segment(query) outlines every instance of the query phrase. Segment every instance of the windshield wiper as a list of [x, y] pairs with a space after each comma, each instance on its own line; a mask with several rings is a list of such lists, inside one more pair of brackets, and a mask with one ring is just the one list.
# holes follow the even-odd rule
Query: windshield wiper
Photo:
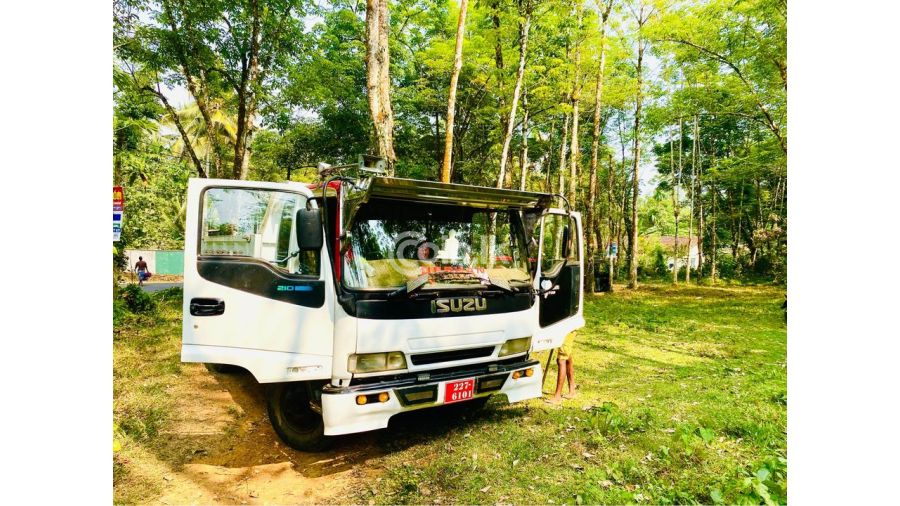
[[497, 279], [493, 279], [489, 276], [486, 278], [489, 285], [499, 289], [508, 293], [516, 293], [518, 290], [512, 287], [507, 280]]
[[[440, 281], [443, 273], [438, 272], [434, 273], [421, 275], [416, 278], [409, 281], [403, 286], [389, 294], [389, 298], [394, 298], [405, 294], [409, 296], [419, 291], [431, 281]], [[447, 272], [447, 277], [458, 276], [461, 274], [468, 274], [471, 279], [479, 282], [479, 286], [489, 286], [510, 294], [517, 293], [519, 290], [511, 286], [508, 281], [501, 279], [493, 279], [489, 276], [485, 277], [478, 276], [473, 273]]]
[[419, 290], [429, 282], [430, 278], [429, 274], [423, 274], [414, 279], [407, 281], [406, 284], [395, 291], [389, 294], [389, 298], [397, 297], [404, 294], [411, 295]]

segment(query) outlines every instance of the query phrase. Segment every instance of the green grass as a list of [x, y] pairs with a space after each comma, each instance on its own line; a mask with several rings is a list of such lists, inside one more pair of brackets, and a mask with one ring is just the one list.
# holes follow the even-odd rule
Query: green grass
[[135, 503], [159, 491], [159, 472], [148, 467], [134, 466], [135, 461], [143, 461], [149, 447], [157, 447], [161, 441], [160, 433], [170, 422], [175, 399], [167, 392], [177, 381], [181, 372], [180, 353], [181, 321], [181, 289], [160, 291], [152, 296], [156, 302], [155, 309], [147, 314], [122, 313], [114, 329], [113, 344], [113, 392], [114, 448], [113, 469], [114, 503]]
[[[467, 412], [464, 404], [395, 417], [390, 428], [351, 439], [367, 446], [368, 457], [355, 465], [356, 497], [335, 498], [338, 502], [379, 503], [578, 504], [757, 503], [786, 501], [786, 330], [782, 309], [784, 288], [767, 286], [674, 287], [662, 283], [646, 284], [636, 291], [621, 289], [610, 295], [585, 297], [586, 328], [580, 331], [574, 345], [579, 396], [556, 411], [539, 400], [510, 405], [496, 397], [480, 413]], [[180, 361], [181, 299], [178, 290], [154, 295], [157, 309], [150, 315], [123, 314], [114, 337], [114, 438], [122, 446], [113, 458], [115, 503], [143, 502], [159, 494], [163, 478], [191, 458], [192, 452], [168, 441], [165, 430], [178, 415], [173, 392], [185, 381]], [[359, 451], [353, 444], [338, 442], [335, 453]], [[556, 371], [553, 365], [544, 388], [549, 391]]]
[[[580, 385], [579, 397], [557, 411], [537, 400], [508, 406], [504, 399], [492, 399], [486, 410], [463, 422], [439, 415], [388, 431], [381, 444], [391, 451], [370, 464], [381, 469], [378, 485], [364, 488], [357, 499], [361, 502], [390, 503], [629, 503], [755, 503], [786, 502], [786, 330], [780, 305], [783, 300], [783, 287], [677, 287], [659, 284], [585, 299], [586, 326], [575, 341], [576, 376]], [[553, 365], [544, 391], [552, 389]], [[406, 443], [387, 441], [393, 438], [412, 438]]]

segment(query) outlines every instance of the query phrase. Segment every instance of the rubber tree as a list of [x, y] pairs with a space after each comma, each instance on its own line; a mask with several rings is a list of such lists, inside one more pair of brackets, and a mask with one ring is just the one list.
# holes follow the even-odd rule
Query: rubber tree
[[454, 127], [456, 103], [456, 94], [459, 75], [462, 67], [462, 55], [464, 36], [465, 22], [468, 6], [468, 0], [461, 0], [457, 26], [454, 62], [451, 78], [448, 97], [448, 107], [446, 119], [445, 136], [445, 146], [443, 162], [441, 169], [440, 178], [441, 182], [448, 183], [450, 182], [452, 168], [452, 153], [454, 137]]
[[396, 159], [393, 143], [394, 118], [390, 95], [390, 59], [388, 39], [389, 31], [389, 13], [386, 0], [367, 0], [366, 17], [366, 80], [368, 96], [368, 103], [373, 126], [376, 154], [386, 160], [388, 171], [392, 172]]

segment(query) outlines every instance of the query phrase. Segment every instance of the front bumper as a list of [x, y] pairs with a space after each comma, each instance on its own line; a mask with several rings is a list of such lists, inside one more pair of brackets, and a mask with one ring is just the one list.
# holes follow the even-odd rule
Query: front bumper
[[[427, 379], [421, 375], [396, 380], [339, 387], [327, 386], [322, 391], [322, 411], [325, 435], [339, 435], [385, 428], [393, 415], [403, 412], [444, 405], [445, 387], [448, 382], [463, 379], [475, 379], [474, 399], [495, 394], [505, 394], [509, 403], [540, 397], [542, 372], [540, 364], [537, 360], [525, 360], [517, 363], [495, 364], [474, 370], [445, 371], [430, 375]], [[375, 402], [358, 405], [356, 399], [360, 395], [376, 395], [383, 392], [390, 394], [387, 402]], [[532, 375], [513, 378], [514, 372], [532, 369]], [[429, 392], [434, 395], [422, 401], [423, 394], [427, 396]]]

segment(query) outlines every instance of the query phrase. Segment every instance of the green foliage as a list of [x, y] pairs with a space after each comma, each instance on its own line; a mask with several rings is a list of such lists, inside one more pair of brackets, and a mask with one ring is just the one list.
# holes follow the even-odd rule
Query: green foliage
[[125, 307], [132, 313], [137, 314], [153, 314], [156, 310], [156, 302], [150, 294], [143, 290], [143, 288], [136, 284], [128, 284], [121, 291], [121, 299], [124, 303]]
[[[692, 211], [694, 235], [703, 217], [704, 275], [709, 275], [713, 236], [719, 248], [739, 247], [735, 264], [718, 266], [721, 276], [786, 280], [786, 78], [786, 13], [782, 3], [769, 0], [681, 2], [659, 4], [640, 32], [658, 64], [644, 70], [639, 90], [636, 76], [637, 30], [632, 2], [615, 1], [606, 31], [596, 196], [588, 202], [595, 87], [600, 67], [601, 30], [596, 6], [585, 4], [583, 23], [578, 27], [572, 1], [554, 0], [535, 3], [524, 77], [529, 113], [528, 129], [522, 126], [524, 103], [520, 101], [512, 141], [507, 186], [519, 187], [525, 132], [529, 149], [525, 186], [532, 191], [558, 191], [560, 174], [568, 185], [570, 153], [565, 167], [560, 167], [563, 121], [574, 109], [573, 97], [580, 97], [575, 209], [595, 211], [601, 242], [627, 237], [636, 97], [642, 93], [641, 184], [637, 227], [640, 235], [674, 235], [676, 209], [682, 237]], [[365, 3], [261, 0], [259, 73], [242, 81], [254, 13], [247, 3], [145, 0], [116, 3], [114, 14], [114, 182], [126, 184], [125, 243], [131, 247], [179, 248], [183, 243], [183, 199], [187, 177], [197, 173], [173, 120], [181, 120], [196, 154], [211, 175], [231, 178], [241, 110], [259, 118], [250, 137], [249, 179], [263, 180], [315, 181], [317, 162], [352, 163], [360, 153], [373, 151], [373, 122], [368, 108], [365, 60]], [[448, 87], [453, 59], [458, 2], [430, 0], [399, 0], [390, 2], [390, 66], [397, 176], [436, 180], [444, 148]], [[471, 2], [458, 86], [453, 151], [453, 182], [495, 186], [517, 69], [522, 2]], [[209, 126], [195, 101], [170, 114], [154, 92], [158, 87], [188, 88], [185, 69], [193, 75], [191, 95], [209, 104]], [[658, 275], [653, 251], [639, 255], [643, 275]], [[575, 47], [581, 50], [580, 68], [576, 69]], [[623, 260], [628, 241], [619, 239]]]
[[115, 329], [121, 326], [127, 313], [129, 312], [128, 307], [126, 301], [116, 296], [113, 300], [113, 325]]

